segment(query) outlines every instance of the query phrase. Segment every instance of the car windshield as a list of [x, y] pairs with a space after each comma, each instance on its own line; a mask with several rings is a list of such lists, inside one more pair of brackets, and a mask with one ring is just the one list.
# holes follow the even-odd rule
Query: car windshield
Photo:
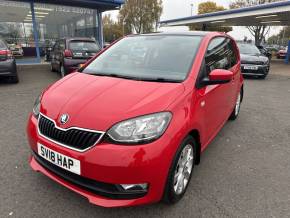
[[258, 48], [254, 45], [250, 44], [245, 44], [239, 43], [238, 46], [241, 54], [259, 55], [261, 54], [261, 53]]
[[149, 81], [182, 82], [187, 76], [199, 47], [202, 38], [201, 36], [165, 35], [148, 35], [146, 36], [133, 36], [124, 38], [115, 44], [97, 58], [82, 71], [85, 73], [105, 76], [124, 77], [122, 78]]
[[96, 51], [100, 50], [99, 45], [98, 47], [97, 43], [89, 41], [71, 41], [69, 45], [70, 50], [75, 51]]

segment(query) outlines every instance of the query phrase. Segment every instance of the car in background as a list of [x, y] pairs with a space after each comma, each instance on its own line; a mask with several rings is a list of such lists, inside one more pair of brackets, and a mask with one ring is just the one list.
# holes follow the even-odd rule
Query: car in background
[[272, 58], [272, 52], [265, 47], [261, 45], [258, 45], [257, 47], [263, 55], [269, 58], [270, 61]]
[[51, 61], [53, 47], [55, 43], [53, 40], [45, 40], [45, 41], [43, 45], [43, 49], [45, 61], [49, 62], [50, 61]]
[[[240, 68], [240, 57], [236, 43], [231, 37], [223, 33], [205, 32], [184, 32], [180, 33], [157, 33], [126, 36], [94, 57], [87, 65], [45, 89], [36, 100], [28, 121], [27, 132], [31, 150], [30, 165], [33, 169], [87, 198], [91, 203], [106, 207], [133, 206], [157, 202], [161, 200], [172, 204], [177, 202], [184, 196], [191, 179], [194, 166], [198, 164], [202, 153], [228, 120], [234, 120], [238, 117], [243, 97], [243, 79]], [[46, 188], [40, 181], [38, 185]]]
[[94, 39], [88, 38], [65, 38], [63, 39], [57, 40], [53, 47], [50, 55], [51, 57], [51, 71], [55, 71], [60, 72], [62, 77], [66, 76], [67, 74], [71, 73], [76, 70], [90, 59], [96, 55], [101, 49], [98, 43]]
[[104, 42], [103, 48], [106, 48], [110, 46], [112, 44], [109, 42]]
[[276, 54], [277, 59], [285, 59], [287, 54], [287, 49], [286, 48], [284, 49], [279, 50]]
[[9, 48], [12, 53], [13, 56], [16, 57], [23, 57], [24, 53], [24, 52], [21, 45], [16, 45], [18, 44], [14, 45], [16, 44], [13, 44], [9, 45]]
[[278, 49], [273, 46], [267, 46], [266, 49], [272, 53], [275, 53], [275, 55], [278, 51]]
[[4, 78], [8, 79], [9, 82], [14, 83], [18, 83], [19, 81], [17, 71], [16, 63], [11, 50], [10, 50], [8, 46], [4, 40], [0, 38], [0, 77], [4, 77]]
[[256, 76], [260, 78], [265, 79], [267, 76], [269, 72], [270, 68], [270, 62], [269, 58], [262, 54], [258, 48], [254, 44], [242, 43], [238, 43], [239, 51], [240, 49], [241, 61], [241, 70], [243, 75]]

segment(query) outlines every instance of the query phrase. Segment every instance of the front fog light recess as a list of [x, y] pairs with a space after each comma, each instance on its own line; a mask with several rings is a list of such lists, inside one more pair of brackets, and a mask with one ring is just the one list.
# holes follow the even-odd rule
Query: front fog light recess
[[120, 184], [120, 185], [124, 190], [125, 191], [147, 191], [148, 187], [148, 184], [147, 183], [143, 183], [141, 184]]

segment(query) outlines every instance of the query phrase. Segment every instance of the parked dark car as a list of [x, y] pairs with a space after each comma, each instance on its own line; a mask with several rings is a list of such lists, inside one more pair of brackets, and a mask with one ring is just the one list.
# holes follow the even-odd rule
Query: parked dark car
[[265, 47], [261, 45], [257, 46], [257, 47], [263, 55], [269, 58], [270, 61], [272, 58], [272, 54], [270, 50], [269, 50]]
[[241, 67], [242, 73], [243, 75], [256, 76], [260, 78], [265, 79], [267, 76], [269, 72], [270, 68], [270, 62], [269, 58], [262, 54], [258, 48], [254, 45], [252, 44], [242, 43], [238, 43], [239, 51], [240, 49], [241, 61]]
[[76, 70], [89, 59], [96, 55], [97, 52], [100, 51], [100, 47], [96, 41], [92, 39], [88, 38], [66, 38], [56, 41], [51, 52], [51, 70], [54, 71], [60, 72], [62, 77]]
[[16, 63], [11, 50], [9, 50], [8, 46], [4, 40], [0, 39], [0, 77], [4, 77], [8, 79], [10, 83], [18, 83], [19, 81], [17, 73], [17, 70]]

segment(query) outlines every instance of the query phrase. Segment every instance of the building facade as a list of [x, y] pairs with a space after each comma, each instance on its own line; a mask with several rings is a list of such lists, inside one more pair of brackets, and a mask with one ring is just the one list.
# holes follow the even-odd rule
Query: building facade
[[9, 46], [15, 53], [18, 63], [40, 63], [45, 55], [45, 50], [53, 45], [56, 40], [65, 37], [86, 37], [95, 38], [101, 47], [103, 44], [102, 21], [102, 12], [106, 11], [119, 9], [124, 2], [124, 0], [43, 0], [30, 0], [14, 1], [0, 0], [0, 37], [6, 41]]

